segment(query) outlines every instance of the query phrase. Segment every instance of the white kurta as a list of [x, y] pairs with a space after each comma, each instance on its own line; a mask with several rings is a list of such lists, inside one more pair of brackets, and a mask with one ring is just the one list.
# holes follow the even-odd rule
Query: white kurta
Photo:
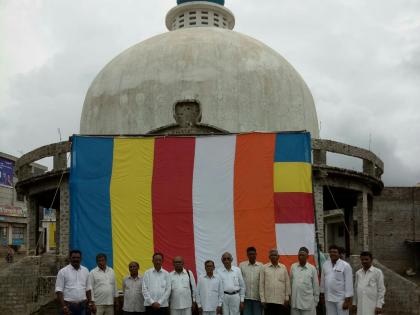
[[353, 301], [353, 305], [357, 305], [357, 315], [375, 315], [375, 308], [382, 308], [384, 303], [385, 290], [383, 274], [381, 270], [373, 266], [372, 266], [365, 272], [363, 268], [357, 271], [355, 275], [355, 293]]
[[196, 292], [196, 288], [195, 281], [193, 274], [189, 271], [184, 269], [180, 274], [175, 271], [170, 272], [171, 285], [170, 306], [171, 310], [191, 308], [193, 300], [195, 301]]

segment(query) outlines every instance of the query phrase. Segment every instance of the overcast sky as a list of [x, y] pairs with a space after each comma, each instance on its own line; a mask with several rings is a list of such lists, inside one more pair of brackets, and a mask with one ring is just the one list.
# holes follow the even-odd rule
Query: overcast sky
[[[302, 75], [313, 94], [321, 126], [321, 137], [371, 149], [385, 162], [384, 184], [411, 186], [420, 182], [420, 28], [420, 0], [226, 0], [226, 5], [236, 16], [236, 31], [247, 34], [264, 42], [282, 54]], [[177, 3], [172, 0], [0, 0], [0, 151], [18, 156], [39, 146], [59, 141], [58, 127], [64, 140], [78, 131], [84, 97], [91, 82], [104, 65], [123, 50], [154, 35], [167, 31], [164, 24], [166, 12]], [[335, 163], [346, 163], [350, 167], [361, 167], [353, 161], [338, 161], [334, 159]]]

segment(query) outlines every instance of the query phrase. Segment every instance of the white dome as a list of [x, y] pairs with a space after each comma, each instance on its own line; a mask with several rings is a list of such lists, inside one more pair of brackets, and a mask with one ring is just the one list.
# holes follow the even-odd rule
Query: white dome
[[176, 101], [196, 99], [201, 105], [202, 123], [232, 132], [309, 130], [314, 138], [319, 136], [318, 122], [313, 98], [303, 79], [285, 59], [272, 49], [257, 40], [227, 29], [206, 27], [196, 27], [176, 30], [153, 37], [128, 49], [114, 59], [100, 72], [91, 85], [86, 96], [81, 117], [80, 134], [143, 134], [160, 127], [174, 123], [173, 108]]

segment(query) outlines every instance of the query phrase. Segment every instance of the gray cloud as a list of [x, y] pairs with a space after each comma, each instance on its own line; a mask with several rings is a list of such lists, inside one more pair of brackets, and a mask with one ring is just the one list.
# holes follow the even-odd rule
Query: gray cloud
[[[225, 4], [235, 13], [237, 22], [236, 31], [248, 34], [266, 43], [287, 58], [301, 74], [313, 93], [322, 127], [320, 136], [366, 148], [370, 148], [384, 160], [386, 171], [384, 178], [386, 185], [413, 185], [420, 180], [420, 164], [416, 162], [420, 152], [417, 137], [420, 131], [420, 25], [418, 21], [420, 2], [405, 0], [340, 1], [334, 0], [313, 1], [273, 0], [256, 1], [246, 0], [230, 0]], [[124, 49], [151, 36], [165, 31], [164, 20], [167, 10], [175, 4], [175, 0], [145, 1], [126, 0], [88, 1], [65, 1], [45, 0], [33, 26], [51, 50], [48, 60], [41, 66], [30, 71], [9, 77], [8, 104], [1, 106], [0, 123], [0, 150], [16, 154], [58, 140], [57, 127], [61, 128], [64, 137], [77, 133], [84, 96], [90, 83], [103, 66]], [[357, 163], [331, 158], [336, 162], [357, 168]], [[20, 62], [12, 56], [7, 56], [9, 63]], [[28, 52], [32, 47], [24, 47]]]

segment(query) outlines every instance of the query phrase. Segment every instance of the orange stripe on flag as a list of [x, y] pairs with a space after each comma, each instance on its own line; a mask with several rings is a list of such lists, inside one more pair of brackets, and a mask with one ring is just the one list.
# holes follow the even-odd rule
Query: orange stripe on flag
[[268, 249], [276, 247], [276, 236], [274, 220], [275, 212], [274, 213], [273, 174], [273, 165], [276, 134], [248, 134], [237, 136], [236, 151], [234, 174], [234, 210], [235, 224], [236, 246], [238, 262], [245, 260], [247, 247], [254, 246], [263, 257], [267, 257]]

